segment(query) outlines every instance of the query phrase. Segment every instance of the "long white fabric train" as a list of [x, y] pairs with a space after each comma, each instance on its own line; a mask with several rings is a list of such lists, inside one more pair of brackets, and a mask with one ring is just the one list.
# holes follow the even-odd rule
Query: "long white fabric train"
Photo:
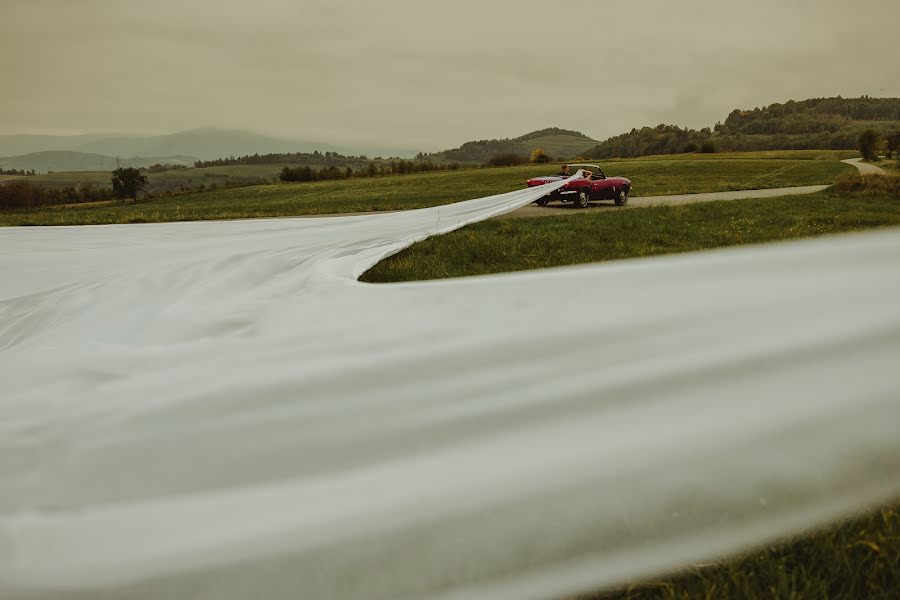
[[770, 540], [900, 495], [900, 272], [900, 235], [896, 230], [779, 244], [507, 275], [396, 285], [365, 285], [354, 279], [378, 260], [420, 239], [526, 205], [547, 189], [521, 191], [425, 210], [357, 217], [0, 230], [0, 597], [116, 598], [544, 598], [612, 584]]

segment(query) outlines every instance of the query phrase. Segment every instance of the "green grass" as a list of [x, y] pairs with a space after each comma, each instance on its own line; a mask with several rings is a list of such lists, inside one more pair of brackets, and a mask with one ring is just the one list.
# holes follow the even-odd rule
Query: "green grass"
[[900, 174], [900, 159], [885, 159], [875, 164], [883, 169], [889, 173], [896, 173]]
[[[556, 172], [558, 164], [450, 171], [411, 175], [296, 184], [279, 184], [210, 190], [141, 202], [106, 205], [82, 205], [0, 213], [0, 225], [67, 225], [247, 218], [399, 210], [439, 205], [520, 189], [528, 177]], [[853, 171], [852, 167], [838, 162], [836, 153], [808, 152], [785, 155], [777, 152], [772, 159], [763, 153], [746, 154], [686, 155], [600, 162], [608, 175], [623, 175], [633, 180], [633, 196], [663, 195], [777, 187], [829, 183], [838, 175]], [[183, 171], [159, 174], [174, 177]], [[214, 167], [210, 169], [235, 169], [231, 167]]]
[[694, 153], [675, 155], [654, 155], [636, 158], [632, 160], [707, 160], [713, 157], [717, 159], [784, 159], [838, 161], [845, 159], [855, 158], [859, 157], [859, 152], [854, 150], [774, 150], [769, 151], [735, 152], [707, 154], [699, 153]]
[[685, 600], [699, 598], [847, 599], [894, 600], [900, 592], [900, 512], [894, 507], [871, 512], [829, 528], [812, 532], [786, 543], [770, 546], [728, 561], [690, 569], [661, 580], [641, 583], [613, 592], [582, 596], [577, 600]]
[[50, 188], [60, 188], [70, 186], [75, 186], [81, 183], [88, 183], [100, 186], [109, 187], [111, 184], [111, 172], [105, 171], [72, 171], [68, 172], [64, 172], [42, 173], [26, 177], [27, 181], [37, 184], [43, 185]]
[[381, 262], [362, 276], [365, 282], [407, 281], [486, 274], [701, 250], [726, 246], [768, 242], [900, 224], [900, 197], [865, 194], [850, 198], [824, 192], [811, 195], [732, 202], [715, 202], [624, 210], [608, 210], [568, 215], [517, 219], [498, 219], [477, 223], [443, 236], [431, 238]]

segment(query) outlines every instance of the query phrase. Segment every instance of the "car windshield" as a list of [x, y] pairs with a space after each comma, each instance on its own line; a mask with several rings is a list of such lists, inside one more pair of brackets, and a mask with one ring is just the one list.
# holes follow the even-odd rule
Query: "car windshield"
[[585, 174], [589, 173], [593, 174], [588, 178], [593, 179], [605, 179], [605, 175], [598, 165], [592, 164], [575, 164], [570, 166], [571, 172], [574, 173], [580, 169], [586, 172]]

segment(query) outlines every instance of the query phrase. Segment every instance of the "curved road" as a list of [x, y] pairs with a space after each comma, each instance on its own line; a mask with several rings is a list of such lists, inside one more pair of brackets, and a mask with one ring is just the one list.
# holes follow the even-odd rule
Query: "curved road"
[[[775, 188], [708, 193], [639, 197], [629, 198], [628, 208], [667, 205], [681, 205], [699, 202], [724, 201], [769, 198], [816, 193], [828, 189], [828, 185]], [[541, 207], [533, 204], [495, 218], [517, 218], [567, 215], [586, 212], [586, 209], [577, 209], [571, 204], [556, 204], [551, 207]], [[885, 174], [884, 170], [879, 167], [862, 162], [861, 158], [840, 161], [857, 168], [861, 174]], [[587, 211], [616, 208], [611, 203], [593, 204]]]
[[849, 164], [857, 168], [862, 175], [881, 174], [886, 174], [886, 172], [880, 167], [870, 164], [861, 162], [863, 158], [857, 158], [853, 159], [849, 159], [840, 161]]

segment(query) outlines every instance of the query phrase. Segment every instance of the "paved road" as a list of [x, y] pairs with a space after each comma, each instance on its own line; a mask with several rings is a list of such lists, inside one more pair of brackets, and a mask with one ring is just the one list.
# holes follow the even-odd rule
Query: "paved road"
[[[659, 196], [637, 197], [630, 198], [626, 208], [630, 208], [667, 205], [680, 205], [700, 202], [723, 201], [770, 198], [816, 193], [828, 189], [827, 185], [806, 186], [708, 193]], [[555, 203], [551, 206], [541, 207], [533, 204], [494, 218], [518, 218], [569, 215], [617, 208], [610, 202], [592, 203], [588, 209], [577, 209], [571, 204], [563, 204]], [[861, 162], [861, 158], [841, 161], [857, 168], [863, 174], [884, 174], [884, 170], [879, 167]]]
[[[638, 197], [630, 198], [625, 208], [633, 208], [666, 205], [680, 205], [701, 202], [753, 199], [758, 198], [770, 198], [814, 193], [828, 189], [826, 185], [808, 186], [752, 190], [677, 195]], [[587, 209], [577, 209], [571, 204], [555, 204], [545, 207], [540, 207], [533, 204], [495, 218], [515, 218], [566, 215], [618, 208], [610, 202], [592, 203]]]
[[870, 164], [861, 162], [862, 158], [858, 158], [852, 159], [843, 160], [844, 163], [849, 164], [857, 168], [862, 175], [875, 174], [885, 174], [885, 170], [880, 167]]

